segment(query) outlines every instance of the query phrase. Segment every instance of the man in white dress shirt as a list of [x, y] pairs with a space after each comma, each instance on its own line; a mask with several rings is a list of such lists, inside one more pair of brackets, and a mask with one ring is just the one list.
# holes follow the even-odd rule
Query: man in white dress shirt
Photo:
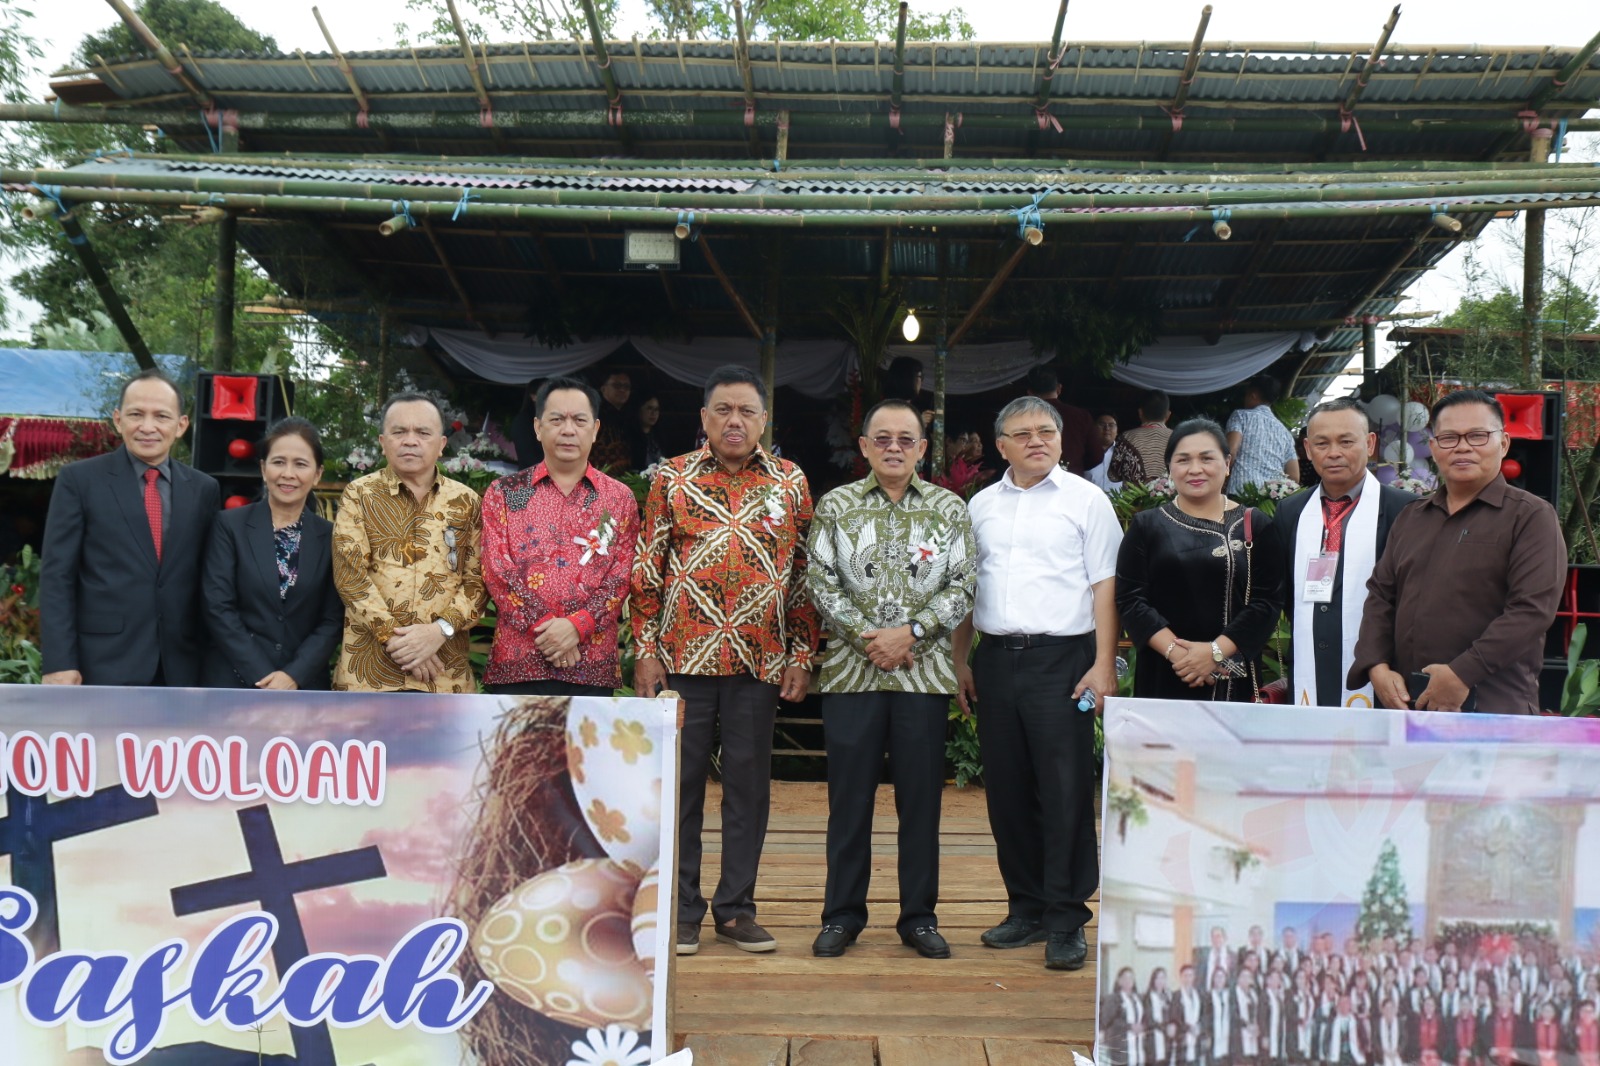
[[[970, 713], [976, 707], [990, 822], [1008, 898], [1007, 919], [981, 936], [987, 947], [1014, 948], [1046, 940], [1046, 967], [1078, 970], [1088, 957], [1082, 928], [1092, 914], [1086, 902], [1098, 885], [1098, 859], [1094, 820], [1093, 720], [1106, 697], [1116, 692], [1115, 657], [1119, 628], [1114, 592], [1116, 557], [1123, 534], [1106, 494], [1060, 468], [1062, 420], [1055, 408], [1037, 397], [1022, 397], [1005, 406], [996, 421], [997, 444], [1010, 467], [1000, 480], [971, 499], [970, 510], [978, 551], [978, 574], [974, 613], [953, 636], [960, 705]], [[1079, 700], [1092, 690], [1098, 704], [1093, 714], [1078, 709]], [[974, 630], [981, 634], [974, 663], [967, 665]]]

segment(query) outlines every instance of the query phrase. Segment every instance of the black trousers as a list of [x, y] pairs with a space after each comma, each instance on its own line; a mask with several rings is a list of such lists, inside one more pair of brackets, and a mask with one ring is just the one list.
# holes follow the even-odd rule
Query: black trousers
[[723, 676], [669, 675], [669, 685], [685, 700], [685, 717], [681, 735], [678, 864], [679, 894], [678, 921], [699, 925], [708, 908], [700, 886], [705, 790], [718, 725], [721, 733], [722, 825], [721, 874], [709, 906], [716, 924], [725, 924], [743, 916], [755, 917], [754, 889], [769, 816], [772, 742], [779, 687], [746, 674]]
[[590, 696], [611, 697], [616, 689], [608, 686], [592, 686], [550, 679], [486, 686], [491, 693], [506, 695], [551, 696]]
[[1084, 926], [1092, 915], [1086, 902], [1096, 891], [1099, 874], [1093, 807], [1095, 768], [1093, 752], [1093, 712], [1079, 712], [1071, 691], [1093, 663], [1095, 648], [1093, 633], [1073, 638], [1069, 643], [1011, 651], [992, 640], [980, 640], [975, 654], [974, 675], [978, 698], [976, 714], [990, 824], [1012, 915], [1041, 922], [1049, 932], [1071, 931]]
[[825, 694], [822, 706], [828, 777], [827, 878], [822, 921], [857, 933], [865, 927], [872, 857], [872, 824], [875, 795], [887, 751], [898, 819], [898, 869], [900, 908], [896, 929], [906, 936], [919, 926], [937, 926], [939, 836], [948, 696], [892, 692]]

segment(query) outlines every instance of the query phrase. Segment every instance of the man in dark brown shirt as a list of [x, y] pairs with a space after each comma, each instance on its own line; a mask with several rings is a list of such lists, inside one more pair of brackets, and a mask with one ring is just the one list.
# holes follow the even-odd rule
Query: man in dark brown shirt
[[1061, 441], [1062, 445], [1061, 465], [1070, 472], [1087, 479], [1091, 471], [1101, 464], [1106, 448], [1094, 419], [1088, 410], [1063, 402], [1060, 397], [1061, 386], [1058, 376], [1049, 367], [1042, 366], [1032, 369], [1027, 376], [1027, 389], [1030, 394], [1043, 399], [1056, 409], [1062, 419]]
[[1548, 502], [1506, 483], [1499, 468], [1508, 448], [1502, 409], [1492, 395], [1477, 390], [1462, 390], [1437, 401], [1432, 412], [1430, 446], [1442, 487], [1422, 503], [1408, 508], [1395, 519], [1385, 551], [1373, 572], [1348, 682], [1352, 688], [1371, 680], [1377, 699], [1387, 708], [1409, 708], [1407, 677], [1414, 673], [1429, 674], [1429, 683], [1414, 703], [1420, 710], [1459, 710], [1471, 694], [1477, 697], [1477, 709], [1489, 713], [1529, 713], [1538, 710], [1538, 680], [1545, 634], [1554, 618], [1565, 576], [1567, 555], [1555, 511]]

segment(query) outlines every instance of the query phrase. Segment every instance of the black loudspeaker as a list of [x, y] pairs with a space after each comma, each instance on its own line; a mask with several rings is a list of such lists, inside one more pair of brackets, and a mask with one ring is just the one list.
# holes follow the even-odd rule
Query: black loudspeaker
[[1559, 392], [1532, 391], [1495, 393], [1506, 416], [1506, 434], [1510, 441], [1510, 447], [1502, 468], [1509, 483], [1550, 502], [1559, 512], [1564, 458], [1563, 394]]
[[288, 414], [293, 390], [292, 383], [275, 375], [226, 374], [204, 371], [198, 374], [192, 444], [193, 466], [219, 480], [224, 507], [237, 506], [258, 498], [261, 486], [259, 445], [270, 425]]

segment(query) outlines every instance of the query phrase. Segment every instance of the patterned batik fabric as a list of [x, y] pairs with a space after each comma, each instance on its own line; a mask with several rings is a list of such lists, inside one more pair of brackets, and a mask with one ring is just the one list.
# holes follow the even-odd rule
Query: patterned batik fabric
[[[976, 547], [966, 505], [956, 494], [914, 477], [900, 501], [892, 501], [872, 475], [865, 479], [830, 491], [819, 502], [810, 532], [807, 584], [831, 637], [819, 682], [824, 693], [888, 691], [927, 694], [952, 694], [957, 692], [950, 634], [972, 610], [976, 581]], [[914, 620], [926, 629], [925, 638], [913, 645], [914, 665], [886, 672], [868, 658], [863, 632], [905, 626]]]
[[303, 517], [290, 525], [274, 530], [274, 544], [280, 596], [280, 600], [286, 600], [288, 591], [297, 583], [299, 554], [303, 530]]
[[668, 672], [723, 677], [743, 672], [776, 685], [788, 665], [811, 667], [818, 639], [818, 616], [805, 587], [805, 541], [813, 509], [804, 474], [796, 465], [758, 449], [737, 472], [729, 472], [707, 447], [660, 464], [647, 501], [638, 554], [632, 574], [630, 608], [639, 658], [658, 657]]
[[[420, 502], [389, 467], [350, 482], [342, 496], [334, 528], [333, 566], [335, 582], [346, 609], [343, 645], [332, 685], [337, 690], [388, 691], [476, 692], [476, 685], [468, 657], [469, 631], [481, 615], [486, 598], [480, 563], [481, 518], [479, 497], [470, 487], [438, 474], [426, 497]], [[386, 654], [385, 645], [396, 627], [433, 622], [440, 617], [449, 622], [456, 632], [437, 651], [445, 670], [430, 683], [404, 673]]]
[[[484, 680], [487, 685], [547, 680], [614, 688], [620, 685], [618, 620], [634, 560], [639, 530], [639, 510], [632, 489], [590, 466], [570, 493], [563, 495], [542, 464], [491, 483], [483, 498], [483, 567], [485, 582], [497, 608], [496, 633]], [[579, 662], [568, 668], [553, 667], [537, 649], [535, 631], [545, 620], [565, 617], [579, 631]]]

